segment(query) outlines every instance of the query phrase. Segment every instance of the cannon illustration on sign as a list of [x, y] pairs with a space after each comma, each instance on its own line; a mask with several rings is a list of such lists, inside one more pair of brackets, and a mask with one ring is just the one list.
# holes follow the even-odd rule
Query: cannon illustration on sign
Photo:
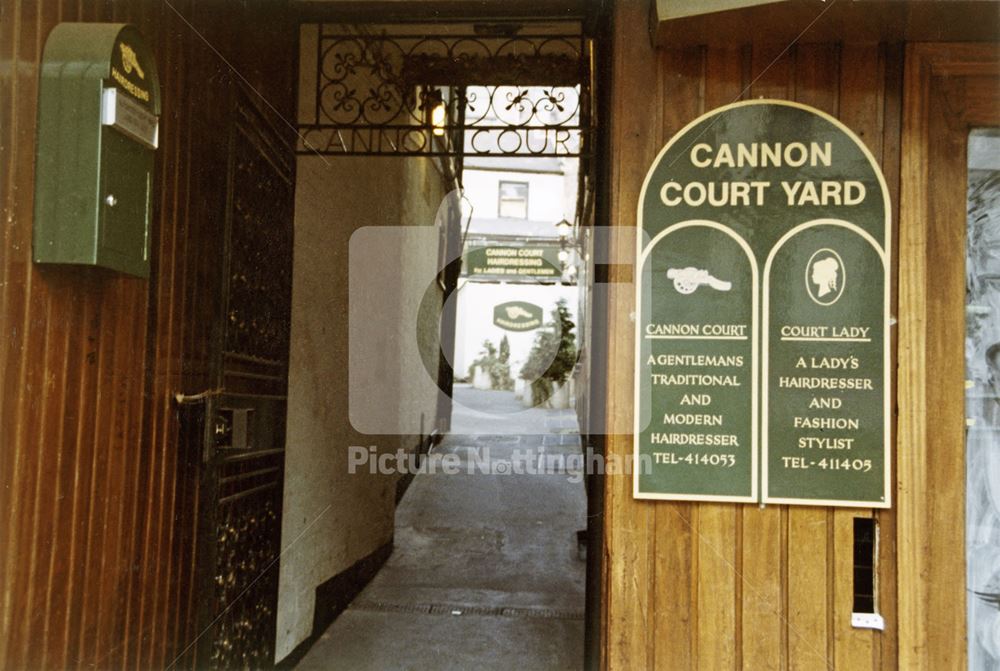
[[718, 291], [729, 291], [732, 286], [731, 282], [720, 280], [714, 277], [706, 270], [698, 269], [694, 267], [687, 267], [682, 269], [672, 268], [667, 270], [667, 277], [673, 280], [674, 287], [680, 294], [692, 294], [699, 286], [706, 285]]

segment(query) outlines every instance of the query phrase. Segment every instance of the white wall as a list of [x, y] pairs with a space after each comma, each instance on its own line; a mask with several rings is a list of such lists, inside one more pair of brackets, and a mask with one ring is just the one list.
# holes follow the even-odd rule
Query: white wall
[[518, 332], [507, 331], [493, 324], [493, 310], [496, 305], [510, 301], [525, 301], [543, 307], [544, 322], [548, 322], [559, 298], [565, 298], [572, 318], [575, 323], [578, 303], [576, 286], [525, 284], [504, 284], [465, 282], [458, 291], [457, 308], [456, 346], [454, 368], [456, 376], [463, 377], [468, 374], [468, 368], [481, 350], [483, 341], [489, 339], [497, 348], [503, 336], [507, 335], [511, 350], [511, 375], [516, 379], [531, 349], [537, 330]]
[[[444, 195], [440, 178], [430, 158], [305, 156], [297, 160], [291, 332], [284, 500], [275, 658], [279, 662], [312, 633], [316, 588], [389, 542], [393, 534], [397, 477], [348, 471], [348, 447], [376, 445], [379, 451], [415, 450], [422, 416], [429, 432], [436, 414], [437, 390], [414, 351], [414, 332], [416, 308], [426, 289], [408, 278], [434, 272], [438, 258], [437, 235], [395, 235], [394, 242], [366, 252], [372, 266], [379, 268], [383, 281], [376, 297], [364, 296], [364, 288], [354, 287], [354, 301], [349, 301], [349, 253], [352, 234], [363, 226], [432, 226]], [[349, 307], [360, 300], [369, 302], [372, 313], [389, 319], [384, 328], [374, 329], [366, 343], [379, 354], [363, 357], [373, 374], [389, 380], [413, 378], [413, 384], [398, 384], [382, 403], [388, 420], [387, 426], [419, 427], [406, 432], [387, 429], [377, 436], [362, 434], [350, 423], [349, 344]], [[317, 25], [301, 26], [299, 120], [306, 121], [314, 104]]]
[[[276, 660], [280, 660], [312, 633], [316, 588], [388, 542], [393, 535], [396, 477], [373, 475], [365, 471], [348, 474], [348, 446], [378, 445], [379, 451], [414, 450], [420, 438], [412, 433], [398, 436], [361, 435], [349, 422], [348, 251], [351, 234], [361, 226], [431, 225], [443, 196], [438, 175], [428, 159], [398, 158], [299, 157], [297, 169], [293, 285], [286, 466], [277, 624]], [[381, 315], [396, 315], [395, 328], [375, 330], [369, 344], [379, 356], [368, 357], [372, 375], [415, 382], [396, 386], [394, 397], [384, 399], [383, 411], [407, 416], [413, 426], [425, 415], [429, 430], [436, 412], [436, 388], [413, 353], [414, 316], [426, 286], [406, 281], [411, 274], [432, 273], [437, 261], [437, 237], [424, 235], [398, 237], [398, 244], [384, 246], [372, 260], [389, 279], [370, 306]]]

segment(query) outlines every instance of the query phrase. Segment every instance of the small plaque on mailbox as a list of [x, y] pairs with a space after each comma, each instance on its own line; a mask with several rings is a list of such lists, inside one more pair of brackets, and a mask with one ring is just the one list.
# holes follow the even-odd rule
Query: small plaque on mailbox
[[102, 124], [114, 128], [151, 149], [156, 149], [158, 145], [158, 117], [125, 95], [119, 95], [119, 88], [106, 88], [103, 93], [102, 108]]

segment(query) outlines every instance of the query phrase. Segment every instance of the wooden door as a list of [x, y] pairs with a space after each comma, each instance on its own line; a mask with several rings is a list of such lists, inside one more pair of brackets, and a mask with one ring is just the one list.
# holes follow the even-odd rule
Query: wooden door
[[966, 618], [967, 598], [965, 552], [966, 477], [965, 338], [966, 273], [967, 145], [972, 129], [1000, 126], [1000, 63], [996, 44], [914, 44], [906, 53], [900, 211], [898, 453], [897, 457], [899, 669], [966, 669]]
[[290, 319], [294, 185], [294, 158], [285, 125], [260, 106], [252, 92], [236, 89], [229, 126], [227, 192], [223, 232], [218, 249], [204, 252], [218, 254], [217, 277], [207, 284], [221, 287], [221, 308], [213, 324], [213, 342], [209, 360], [213, 388], [186, 405], [183, 418], [185, 440], [198, 445], [197, 549], [196, 553], [197, 669], [264, 668], [273, 665], [280, 551]]

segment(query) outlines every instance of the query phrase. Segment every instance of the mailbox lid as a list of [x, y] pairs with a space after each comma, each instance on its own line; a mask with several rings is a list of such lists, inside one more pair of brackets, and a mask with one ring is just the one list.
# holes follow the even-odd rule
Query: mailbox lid
[[118, 23], [73, 23], [65, 22], [56, 25], [47, 38], [44, 50], [41, 70], [42, 86], [48, 81], [57, 81], [67, 78], [75, 78], [92, 82], [99, 81], [123, 90], [154, 114], [160, 115], [161, 105], [158, 75], [153, 54], [138, 29], [130, 24]]

